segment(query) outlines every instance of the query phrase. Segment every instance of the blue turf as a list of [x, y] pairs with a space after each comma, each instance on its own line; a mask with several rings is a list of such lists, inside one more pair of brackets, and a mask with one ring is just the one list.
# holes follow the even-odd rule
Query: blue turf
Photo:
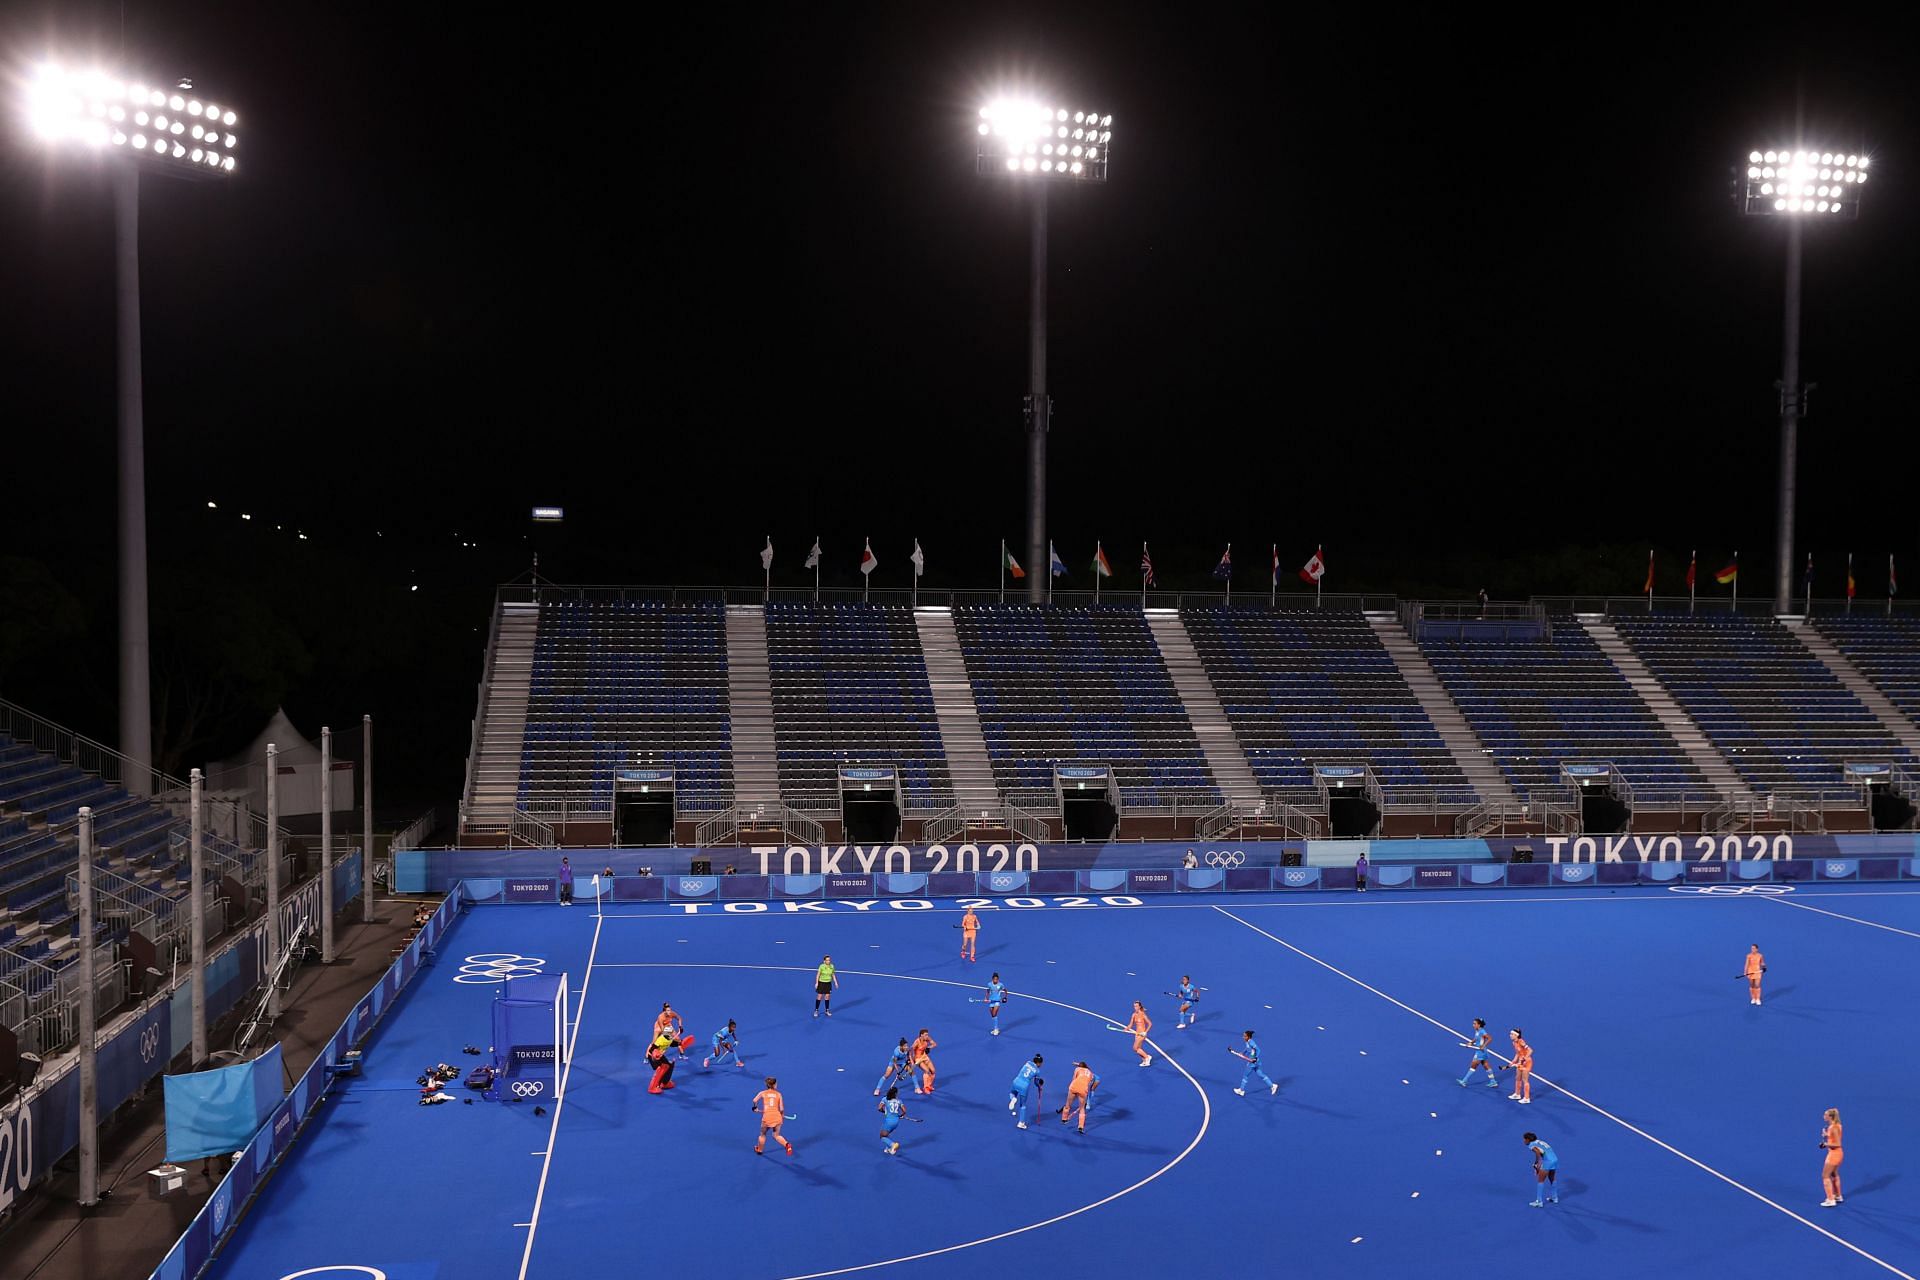
[[[655, 1267], [725, 1277], [808, 1277], [943, 1250], [879, 1270], [928, 1277], [1115, 1274], [1606, 1276], [1633, 1274], [1887, 1276], [1892, 1272], [1541, 1082], [1528, 1108], [1493, 1090], [1455, 1085], [1468, 1057], [1448, 1032], [1259, 932], [1264, 931], [1453, 1028], [1480, 1014], [1498, 1031], [1524, 1025], [1547, 1078], [1904, 1272], [1920, 1271], [1920, 1235], [1904, 1200], [1920, 1122], [1901, 1079], [1920, 1038], [1912, 1012], [1914, 951], [1920, 936], [1920, 893], [1860, 888], [1720, 898], [1652, 890], [1149, 901], [1144, 907], [1006, 909], [987, 912], [980, 963], [958, 961], [953, 907], [740, 915], [625, 906], [604, 921], [526, 1275], [612, 1278]], [[597, 922], [591, 908], [479, 908], [458, 926], [371, 1047], [369, 1074], [330, 1101], [220, 1259], [215, 1276], [274, 1279], [323, 1263], [379, 1266], [393, 1280], [518, 1277], [552, 1117], [498, 1104], [417, 1108], [412, 1077], [484, 1035], [491, 987], [454, 984], [461, 956], [500, 951], [544, 957], [581, 985]], [[910, 1100], [900, 1157], [881, 1155], [871, 1089], [895, 1039], [925, 1025], [939, 1041], [940, 1093]], [[1018, 1133], [1004, 1107], [1014, 1067], [1038, 1050], [1054, 1105], [1078, 1056], [1104, 1076], [1084, 1138], [1049, 1117]], [[645, 1094], [641, 1044], [662, 998], [682, 1009], [702, 1041], [666, 1096]], [[748, 1100], [766, 1073], [780, 1075], [798, 1154], [755, 1156]], [[1847, 1204], [1820, 1209], [1818, 1127], [1823, 1107], [1840, 1106], [1848, 1129]], [[1133, 996], [1145, 997], [1166, 1057], [1143, 1071], [1105, 1021], [1037, 998], [1120, 1016]], [[1522, 1131], [1535, 1129], [1560, 1151], [1563, 1204], [1536, 1211]], [[1243, 1065], [1226, 1052], [1244, 1025], [1258, 1030], [1279, 1095], [1232, 1095]], [[996, 1040], [969, 994], [996, 967], [1017, 992]], [[750, 1069], [699, 1070], [706, 1037], [732, 1016]], [[1208, 987], [1199, 1028], [1177, 1032], [1168, 988], [1186, 971]], [[811, 1018], [811, 969], [825, 950], [842, 966], [833, 1020]], [[1771, 969], [1766, 1007], [1747, 1005], [1740, 960], [1752, 940], [1764, 945]], [[1143, 1183], [1125, 1196], [1034, 1231], [1018, 1231]]]

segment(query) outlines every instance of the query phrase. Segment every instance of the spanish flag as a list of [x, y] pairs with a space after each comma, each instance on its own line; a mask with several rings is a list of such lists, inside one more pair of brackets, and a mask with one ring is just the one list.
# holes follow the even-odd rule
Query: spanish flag
[[1725, 567], [1715, 574], [1715, 582], [1724, 585], [1737, 583], [1738, 567], [1737, 552], [1734, 559]]

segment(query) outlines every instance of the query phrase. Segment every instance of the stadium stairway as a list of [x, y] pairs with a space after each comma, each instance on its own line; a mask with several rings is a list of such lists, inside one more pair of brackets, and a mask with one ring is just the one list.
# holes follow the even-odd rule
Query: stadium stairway
[[763, 606], [728, 606], [725, 626], [728, 664], [728, 704], [732, 730], [731, 741], [735, 802], [744, 805], [778, 803], [781, 798], [778, 771], [778, 756], [771, 687], [765, 613]]
[[915, 610], [914, 616], [933, 697], [935, 714], [957, 803], [972, 809], [990, 808], [999, 804], [997, 788], [969, 678], [950, 611], [932, 608]]
[[1518, 808], [1521, 801], [1395, 613], [1369, 611], [1365, 617], [1460, 769], [1482, 801]]
[[1147, 622], [1178, 695], [1184, 705], [1211, 774], [1227, 802], [1239, 805], [1259, 804], [1262, 792], [1185, 626], [1178, 612], [1148, 612]]
[[468, 826], [503, 830], [511, 825], [521, 779], [523, 744], [539, 620], [538, 603], [503, 603], [483, 694], [480, 731], [469, 786]]
[[1753, 803], [1754, 797], [1726, 757], [1711, 743], [1702, 729], [1654, 676], [1608, 620], [1596, 617], [1583, 617], [1578, 620], [1602, 652], [1621, 673], [1624, 679], [1699, 771], [1710, 786], [1728, 801], [1744, 805]]
[[1781, 618], [1782, 623], [1866, 708], [1901, 745], [1920, 759], [1920, 728], [1876, 686], [1825, 636], [1803, 618]]

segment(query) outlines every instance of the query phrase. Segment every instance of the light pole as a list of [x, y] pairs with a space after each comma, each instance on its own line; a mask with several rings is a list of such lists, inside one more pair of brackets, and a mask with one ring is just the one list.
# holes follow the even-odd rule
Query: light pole
[[138, 187], [140, 171], [189, 179], [218, 179], [234, 172], [237, 116], [230, 107], [206, 100], [185, 87], [169, 89], [97, 70], [73, 71], [46, 62], [27, 81], [21, 106], [27, 125], [46, 145], [93, 154], [110, 170], [115, 200], [117, 333], [120, 663], [120, 750], [132, 765], [121, 783], [136, 795], [150, 794], [152, 765], [144, 456], [138, 250]]
[[1858, 216], [1862, 188], [1868, 179], [1869, 156], [1809, 148], [1801, 141], [1792, 147], [1750, 151], [1741, 188], [1743, 212], [1748, 216], [1783, 219], [1787, 222], [1782, 374], [1779, 383], [1780, 449], [1777, 515], [1775, 613], [1784, 614], [1792, 611], [1794, 527], [1797, 486], [1797, 422], [1806, 415], [1809, 386], [1800, 381], [1800, 331], [1803, 225], [1808, 221], [1852, 220]]
[[980, 176], [1009, 179], [1029, 185], [1031, 220], [1029, 348], [1029, 386], [1025, 401], [1028, 507], [1027, 551], [1029, 601], [1043, 603], [1052, 577], [1047, 573], [1046, 466], [1052, 404], [1047, 389], [1047, 191], [1055, 183], [1104, 183], [1107, 177], [1112, 115], [1066, 108], [1031, 100], [996, 99], [979, 109], [977, 171]]

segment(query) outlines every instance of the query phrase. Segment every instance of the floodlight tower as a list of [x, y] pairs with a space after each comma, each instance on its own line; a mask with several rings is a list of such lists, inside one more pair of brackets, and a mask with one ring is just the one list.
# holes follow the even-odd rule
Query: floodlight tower
[[1802, 233], [1806, 221], [1856, 220], [1863, 188], [1869, 177], [1869, 156], [1808, 147], [1803, 140], [1790, 147], [1755, 150], [1748, 154], [1742, 193], [1742, 209], [1747, 216], [1785, 219], [1787, 248], [1784, 309], [1782, 374], [1779, 382], [1780, 454], [1777, 523], [1775, 612], [1785, 614], [1792, 610], [1798, 421], [1805, 416], [1808, 387], [1800, 382], [1800, 322], [1802, 283]]
[[27, 128], [50, 148], [89, 154], [111, 171], [115, 201], [117, 330], [120, 664], [120, 751], [132, 763], [121, 783], [136, 795], [150, 793], [152, 765], [144, 456], [138, 253], [138, 182], [142, 170], [161, 176], [206, 180], [225, 178], [235, 170], [236, 114], [230, 107], [193, 93], [184, 81], [177, 88], [160, 88], [153, 80], [121, 76], [96, 69], [74, 71], [46, 62], [27, 78], [20, 105]]
[[1028, 441], [1028, 527], [1026, 543], [1029, 601], [1044, 603], [1050, 578], [1046, 513], [1046, 465], [1051, 403], [1047, 390], [1047, 190], [1057, 183], [1102, 183], [1106, 182], [1113, 116], [1090, 110], [1075, 110], [1036, 100], [996, 99], [979, 109], [977, 171], [980, 176], [1014, 180], [1029, 187], [1031, 219], [1029, 388], [1025, 400], [1025, 425]]

